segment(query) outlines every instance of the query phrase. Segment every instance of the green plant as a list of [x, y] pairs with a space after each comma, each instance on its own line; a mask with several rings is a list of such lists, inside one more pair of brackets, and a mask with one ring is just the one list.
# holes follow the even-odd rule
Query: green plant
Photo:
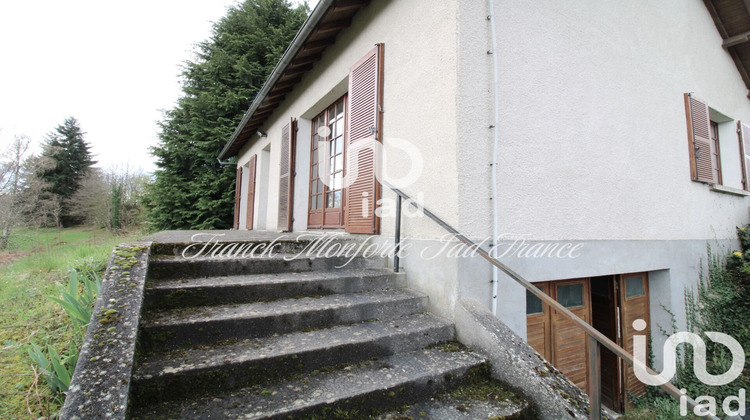
[[63, 396], [68, 390], [78, 358], [86, 328], [90, 321], [96, 298], [101, 287], [101, 281], [98, 275], [93, 271], [81, 277], [76, 270], [72, 270], [69, 276], [67, 287], [60, 287], [61, 298], [49, 296], [49, 299], [59, 304], [69, 316], [72, 324], [73, 337], [66, 351], [61, 356], [52, 345], [47, 345], [47, 355], [38, 346], [32, 343], [28, 353], [33, 362], [37, 364], [43, 373], [54, 396], [61, 404], [64, 400]]
[[67, 288], [61, 288], [62, 299], [54, 297], [48, 297], [62, 306], [79, 332], [83, 332], [90, 321], [96, 297], [101, 287], [101, 281], [99, 277], [96, 273], [88, 273], [94, 278], [90, 279], [85, 277], [83, 279], [83, 291], [79, 286], [79, 273], [74, 269], [70, 274]]
[[41, 369], [44, 374], [50, 388], [61, 404], [65, 398], [61, 398], [68, 390], [78, 358], [79, 350], [76, 346], [71, 347], [65, 356], [61, 356], [52, 346], [47, 346], [49, 357], [45, 355], [34, 343], [29, 351], [29, 356]]

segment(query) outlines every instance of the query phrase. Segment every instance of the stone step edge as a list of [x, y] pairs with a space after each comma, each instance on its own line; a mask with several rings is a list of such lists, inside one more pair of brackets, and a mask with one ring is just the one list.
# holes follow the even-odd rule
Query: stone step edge
[[147, 310], [162, 310], [200, 306], [213, 306], [259, 302], [267, 302], [309, 296], [367, 292], [406, 287], [406, 279], [404, 273], [395, 273], [387, 269], [370, 268], [361, 270], [344, 270], [332, 272], [318, 272], [259, 274], [157, 281], [147, 284], [144, 306]]
[[[346, 324], [378, 319], [383, 320], [423, 312], [427, 307], [427, 296], [407, 289], [393, 289], [384, 291], [331, 295], [315, 298], [289, 299], [278, 301], [243, 304], [217, 307], [192, 308], [188, 315], [185, 311], [178, 310], [170, 311], [167, 316], [157, 319], [144, 317], [140, 328], [142, 350], [149, 352], [160, 349], [168, 349], [188, 345], [209, 344], [237, 338], [255, 338], [300, 330], [325, 328], [341, 324]], [[219, 308], [224, 312], [208, 313]]]
[[[249, 418], [284, 418], [323, 412], [334, 407], [345, 409], [355, 407], [367, 410], [377, 407], [390, 408], [413, 402], [430, 395], [443, 391], [453, 383], [458, 384], [463, 376], [471, 369], [482, 365], [487, 362], [476, 354], [460, 352], [450, 353], [434, 348], [393, 355], [379, 360], [364, 367], [359, 366], [287, 381], [281, 381], [269, 386], [242, 388], [229, 393], [213, 395], [211, 399], [205, 398], [197, 405], [192, 406], [193, 412], [189, 411], [193, 400], [185, 401], [188, 407], [180, 407], [180, 400], [164, 403], [150, 407], [157, 410], [155, 418], [164, 412], [185, 417]], [[303, 387], [320, 390], [335, 384], [345, 391], [339, 394], [320, 392], [304, 400], [298, 397], [305, 395], [300, 392]], [[259, 400], [277, 398], [277, 406], [252, 406], [243, 411], [243, 406], [253, 397]], [[421, 363], [424, 358], [434, 362], [435, 358], [443, 359], [446, 365], [436, 369], [434, 363]], [[153, 418], [146, 415], [148, 409], [135, 410], [138, 418]], [[410, 364], [420, 365], [408, 370]], [[366, 380], [356, 383], [363, 375]], [[356, 391], [357, 386], [363, 387]], [[403, 376], [399, 379], [396, 374]]]
[[216, 389], [232, 389], [310, 373], [321, 370], [334, 370], [337, 366], [365, 361], [374, 358], [386, 357], [393, 354], [412, 351], [450, 341], [454, 333], [452, 325], [443, 323], [429, 326], [422, 326], [399, 332], [388, 331], [379, 337], [368, 337], [361, 340], [351, 340], [329, 345], [322, 343], [307, 349], [298, 349], [287, 351], [280, 351], [261, 357], [252, 357], [246, 353], [233, 358], [217, 359], [215, 354], [206, 364], [202, 364], [197, 360], [192, 364], [165, 366], [155, 363], [138, 369], [133, 379], [133, 393], [140, 399], [154, 401], [184, 398], [189, 395], [199, 396], [207, 390]]

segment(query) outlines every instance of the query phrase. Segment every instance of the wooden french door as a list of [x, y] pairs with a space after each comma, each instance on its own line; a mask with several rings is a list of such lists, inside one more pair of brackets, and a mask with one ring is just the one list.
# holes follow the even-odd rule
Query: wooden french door
[[347, 98], [345, 95], [313, 119], [312, 130], [310, 186], [308, 218], [308, 228], [343, 228], [345, 224], [344, 214], [345, 190], [343, 184], [345, 158], [346, 114]]

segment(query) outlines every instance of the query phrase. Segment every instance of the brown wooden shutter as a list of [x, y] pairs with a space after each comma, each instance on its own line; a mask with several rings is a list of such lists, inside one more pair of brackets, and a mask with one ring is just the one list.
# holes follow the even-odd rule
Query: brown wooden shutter
[[685, 97], [686, 113], [688, 125], [688, 134], [691, 165], [691, 171], [692, 179], [699, 182], [714, 183], [718, 182], [716, 172], [713, 167], [713, 143], [710, 136], [710, 118], [709, 109], [707, 103], [686, 92]]
[[239, 229], [239, 228], [241, 197], [242, 171], [242, 167], [238, 166], [236, 173], [235, 198], [233, 229]]
[[253, 229], [254, 213], [255, 192], [256, 176], [256, 171], [257, 155], [253, 155], [249, 161], [246, 165], [248, 171], [249, 177], [247, 190], [248, 192], [247, 206], [246, 219], [246, 229], [250, 230]]
[[739, 143], [740, 147], [742, 173], [743, 189], [750, 191], [750, 177], [747, 172], [750, 171], [750, 126], [738, 120]]
[[293, 117], [291, 122], [282, 128], [280, 167], [279, 200], [278, 211], [278, 230], [284, 232], [292, 230], [293, 220], [293, 191], [295, 158], [296, 121]]
[[347, 153], [346, 169], [349, 174], [356, 165], [358, 177], [346, 187], [345, 226], [347, 232], [353, 233], [376, 234], [379, 230], [379, 220], [374, 213], [380, 193], [380, 187], [375, 178], [375, 155], [371, 148], [353, 148], [355, 141], [366, 138], [371, 138], [382, 142], [382, 115], [383, 65], [383, 45], [379, 44], [349, 70], [349, 108], [347, 125], [348, 129], [346, 155]]

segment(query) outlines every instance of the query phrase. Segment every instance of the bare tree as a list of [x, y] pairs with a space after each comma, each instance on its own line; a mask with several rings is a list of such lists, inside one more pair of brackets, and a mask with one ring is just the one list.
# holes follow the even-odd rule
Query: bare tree
[[45, 169], [54, 167], [55, 162], [49, 158], [44, 156], [34, 156], [32, 155], [25, 160], [22, 166], [22, 180], [21, 207], [25, 222], [29, 225], [38, 227], [47, 226], [52, 226], [61, 227], [62, 203], [59, 196], [50, 192], [48, 183], [39, 176]]
[[126, 165], [124, 166], [114, 166], [104, 170], [92, 167], [82, 179], [78, 190], [67, 203], [72, 215], [85, 221], [85, 223], [99, 227], [105, 227], [115, 231], [125, 227], [133, 226], [145, 223], [145, 216], [142, 203], [148, 176]]
[[23, 207], [21, 202], [22, 186], [22, 166], [28, 152], [30, 144], [30, 140], [27, 136], [19, 135], [15, 135], [12, 142], [0, 156], [0, 250], [5, 250], [8, 246], [10, 236], [14, 227], [15, 227], [23, 222]]

